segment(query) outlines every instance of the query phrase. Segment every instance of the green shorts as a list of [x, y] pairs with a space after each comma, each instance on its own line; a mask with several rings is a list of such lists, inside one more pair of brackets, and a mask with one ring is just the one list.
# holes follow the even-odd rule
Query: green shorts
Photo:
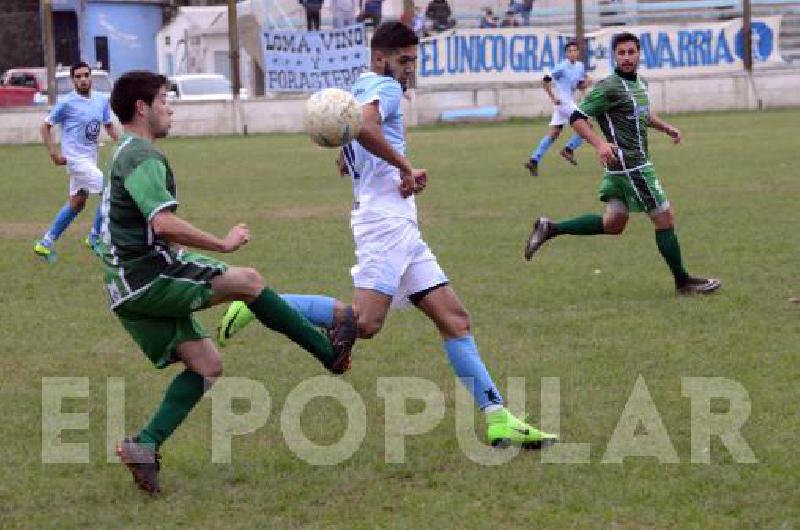
[[639, 169], [616, 172], [606, 172], [603, 177], [599, 191], [599, 199], [605, 203], [612, 199], [621, 200], [627, 207], [629, 212], [649, 212], [660, 209], [669, 203], [652, 165], [648, 165]]
[[222, 262], [196, 253], [183, 253], [177, 261], [169, 266], [141, 293], [117, 306], [114, 311], [124, 327], [145, 354], [157, 368], [163, 368], [177, 360], [177, 346], [186, 341], [207, 338], [208, 334], [197, 320], [192, 316], [193, 312], [206, 308], [213, 294], [210, 282], [214, 277], [225, 272], [228, 266]]

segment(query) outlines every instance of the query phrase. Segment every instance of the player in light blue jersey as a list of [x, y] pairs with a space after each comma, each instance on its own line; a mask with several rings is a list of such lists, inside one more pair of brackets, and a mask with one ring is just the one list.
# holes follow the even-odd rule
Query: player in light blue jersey
[[[554, 105], [554, 109], [548, 133], [543, 137], [537, 147], [533, 152], [529, 161], [524, 165], [530, 172], [532, 176], [537, 176], [539, 163], [544, 154], [560, 135], [564, 125], [568, 123], [571, 115], [577, 108], [574, 99], [575, 90], [583, 90], [588, 86], [588, 80], [583, 62], [578, 61], [579, 51], [576, 41], [569, 41], [565, 46], [567, 59], [559, 63], [550, 74], [543, 78], [545, 90]], [[575, 150], [582, 144], [582, 138], [576, 132], [560, 152], [561, 156], [573, 165], [577, 165], [574, 155]]]
[[[55, 165], [66, 165], [69, 178], [69, 199], [57, 214], [50, 227], [40, 240], [35, 243], [34, 252], [48, 262], [53, 263], [56, 257], [54, 243], [83, 209], [89, 193], [101, 194], [103, 184], [103, 173], [98, 167], [98, 142], [102, 126], [115, 142], [119, 138], [112, 122], [108, 98], [91, 90], [92, 84], [91, 69], [84, 61], [71, 66], [70, 76], [75, 89], [56, 104], [41, 127], [41, 135]], [[100, 231], [101, 214], [98, 206], [90, 233], [86, 240], [88, 246], [93, 249]], [[51, 136], [51, 131], [54, 125], [61, 125], [61, 152]]]
[[[531, 448], [538, 448], [556, 442], [556, 436], [542, 432], [515, 417], [504, 407], [502, 398], [482, 360], [472, 334], [469, 314], [457, 296], [431, 250], [420, 235], [414, 195], [423, 191], [427, 182], [427, 171], [414, 168], [407, 157], [402, 106], [404, 90], [416, 67], [419, 40], [413, 30], [399, 22], [387, 22], [377, 27], [371, 41], [371, 71], [362, 74], [351, 89], [362, 108], [363, 126], [358, 138], [344, 147], [340, 157], [340, 172], [352, 178], [354, 197], [351, 222], [355, 243], [357, 263], [351, 270], [354, 286], [353, 308], [359, 338], [371, 338], [380, 331], [390, 308], [413, 304], [437, 326], [447, 356], [455, 373], [472, 393], [479, 408], [486, 413], [489, 442], [494, 446], [516, 445]], [[233, 304], [219, 327], [238, 331], [247, 314], [241, 310], [241, 304]]]

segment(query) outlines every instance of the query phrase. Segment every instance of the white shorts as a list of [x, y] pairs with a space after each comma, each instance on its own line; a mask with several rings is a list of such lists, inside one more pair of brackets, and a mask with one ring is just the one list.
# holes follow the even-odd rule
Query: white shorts
[[561, 105], [555, 106], [553, 112], [551, 120], [549, 124], [551, 126], [562, 126], [569, 123], [569, 119], [573, 112], [578, 109], [577, 105], [572, 101], [563, 102], [563, 100]]
[[353, 226], [357, 263], [351, 270], [355, 288], [374, 290], [393, 297], [392, 306], [401, 307], [409, 304], [409, 296], [448, 282], [447, 278], [427, 244], [423, 240], [416, 224], [409, 220], [401, 219], [393, 219], [370, 223], [362, 223]]
[[94, 161], [86, 159], [81, 159], [67, 162], [67, 171], [70, 178], [69, 183], [69, 196], [77, 195], [80, 190], [84, 190], [89, 193], [96, 194], [102, 193], [103, 183], [103, 174]]

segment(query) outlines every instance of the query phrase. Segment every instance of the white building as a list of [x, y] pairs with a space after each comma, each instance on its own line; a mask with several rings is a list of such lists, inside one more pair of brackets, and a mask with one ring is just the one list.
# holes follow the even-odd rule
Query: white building
[[[231, 80], [231, 71], [228, 29], [227, 6], [205, 6], [203, 7], [180, 7], [175, 19], [159, 31], [156, 36], [157, 64], [158, 72], [168, 76], [191, 73], [219, 73]], [[240, 67], [243, 86], [251, 88], [252, 70], [250, 56], [242, 48]]]

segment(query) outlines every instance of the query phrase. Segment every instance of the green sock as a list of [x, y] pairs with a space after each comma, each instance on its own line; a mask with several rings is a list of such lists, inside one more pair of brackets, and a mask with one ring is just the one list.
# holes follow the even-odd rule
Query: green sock
[[658, 248], [673, 274], [676, 282], [681, 283], [689, 276], [683, 265], [681, 255], [680, 246], [673, 227], [666, 229], [657, 229], [655, 232], [656, 240]]
[[596, 214], [586, 214], [580, 216], [556, 223], [555, 226], [558, 235], [564, 234], [577, 235], [596, 235], [604, 233], [603, 220], [603, 216]]
[[269, 288], [265, 288], [253, 302], [246, 304], [258, 320], [268, 328], [283, 334], [312, 354], [324, 365], [328, 366], [334, 360], [334, 353], [330, 341], [309, 321], [276, 293]]
[[160, 406], [150, 421], [139, 433], [136, 438], [139, 443], [152, 444], [157, 451], [162, 444], [184, 420], [192, 409], [201, 399], [205, 391], [205, 380], [201, 375], [187, 369], [175, 377], [168, 388]]

